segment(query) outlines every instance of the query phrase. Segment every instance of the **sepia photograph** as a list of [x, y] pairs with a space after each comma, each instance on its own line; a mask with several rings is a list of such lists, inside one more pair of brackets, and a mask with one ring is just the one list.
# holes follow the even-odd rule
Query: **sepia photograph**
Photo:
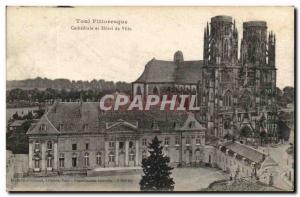
[[295, 192], [295, 145], [295, 49], [295, 8], [291, 6], [163, 6], [6, 6], [6, 191], [11, 192], [194, 192], [202, 193], [229, 192], [267, 192], [271, 193]]

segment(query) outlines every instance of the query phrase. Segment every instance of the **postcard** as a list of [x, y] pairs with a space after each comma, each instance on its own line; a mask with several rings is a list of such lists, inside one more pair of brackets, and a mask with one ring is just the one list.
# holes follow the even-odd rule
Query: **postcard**
[[295, 192], [295, 130], [294, 109], [295, 105], [294, 72], [294, 21], [295, 11], [293, 6], [236, 7], [161, 7], [41, 6], [8, 6], [6, 13], [6, 71], [6, 187], [8, 192], [67, 192], [241, 192]]

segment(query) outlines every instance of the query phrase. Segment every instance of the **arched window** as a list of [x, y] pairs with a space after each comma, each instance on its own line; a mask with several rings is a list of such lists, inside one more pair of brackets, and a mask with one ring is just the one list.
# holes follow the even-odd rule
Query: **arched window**
[[49, 141], [47, 143], [47, 148], [48, 150], [52, 150], [52, 143], [53, 142]]
[[85, 166], [89, 166], [89, 153], [85, 153], [84, 156], [84, 162]]
[[232, 96], [231, 91], [227, 90], [225, 94], [224, 95], [224, 106], [231, 106], [232, 104]]
[[215, 40], [213, 39], [211, 40], [210, 49], [211, 51], [210, 56], [210, 60], [212, 60], [215, 55]]
[[229, 56], [228, 51], [228, 40], [225, 40], [224, 49], [224, 56], [227, 57]]
[[96, 163], [97, 165], [101, 165], [101, 153], [98, 152], [96, 155]]

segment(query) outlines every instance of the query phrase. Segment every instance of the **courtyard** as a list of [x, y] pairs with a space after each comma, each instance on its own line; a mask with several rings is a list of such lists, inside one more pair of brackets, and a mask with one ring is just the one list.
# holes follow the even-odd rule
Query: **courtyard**
[[[13, 183], [8, 186], [10, 191], [32, 191], [30, 190], [39, 191], [139, 191], [139, 182], [141, 178], [141, 173], [136, 173], [129, 175], [114, 175], [90, 177], [84, 176], [66, 176], [44, 177], [33, 177], [17, 178], [11, 181]], [[195, 191], [203, 189], [207, 187], [211, 183], [217, 180], [223, 179], [227, 176], [223, 172], [217, 169], [211, 168], [174, 168], [172, 176], [174, 178], [175, 186], [175, 191]]]

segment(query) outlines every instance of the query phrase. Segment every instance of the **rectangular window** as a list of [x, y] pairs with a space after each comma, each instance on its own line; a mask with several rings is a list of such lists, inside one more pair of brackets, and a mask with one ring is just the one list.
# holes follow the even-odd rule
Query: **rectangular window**
[[238, 117], [238, 121], [241, 121], [241, 115], [239, 113]]
[[89, 157], [85, 157], [84, 160], [84, 162], [85, 166], [89, 166]]
[[196, 144], [201, 144], [201, 138], [197, 137], [199, 138], [196, 138]]
[[53, 142], [49, 141], [47, 143], [47, 148], [48, 150], [52, 150], [52, 143]]
[[109, 162], [115, 162], [115, 156], [113, 155], [109, 155]]
[[40, 125], [40, 130], [42, 131], [46, 131], [47, 129], [46, 125], [45, 124], [41, 124], [43, 125]]
[[59, 167], [64, 168], [64, 158], [59, 158]]
[[123, 149], [124, 147], [124, 142], [119, 142], [119, 149]]
[[52, 158], [48, 158], [47, 161], [47, 168], [52, 168]]
[[180, 139], [181, 138], [177, 137], [175, 139], [175, 144], [178, 145], [180, 144]]
[[169, 137], [166, 137], [164, 143], [165, 145], [169, 145]]
[[77, 150], [77, 144], [72, 144], [72, 150]]
[[88, 150], [89, 148], [89, 143], [86, 143], [85, 145], [85, 149]]
[[109, 143], [109, 147], [112, 148], [115, 146], [115, 142], [111, 141]]
[[187, 137], [186, 140], [186, 145], [190, 145], [191, 143], [191, 141], [189, 137]]
[[76, 167], [77, 165], [77, 158], [73, 157], [72, 160], [72, 167]]
[[83, 127], [84, 131], [87, 131], [88, 129], [88, 124], [84, 124]]
[[189, 128], [195, 128], [195, 121], [191, 121], [189, 124]]
[[98, 156], [96, 158], [96, 163], [97, 165], [101, 165], [101, 158], [102, 157]]
[[147, 146], [147, 139], [142, 139], [142, 144], [143, 146]]

